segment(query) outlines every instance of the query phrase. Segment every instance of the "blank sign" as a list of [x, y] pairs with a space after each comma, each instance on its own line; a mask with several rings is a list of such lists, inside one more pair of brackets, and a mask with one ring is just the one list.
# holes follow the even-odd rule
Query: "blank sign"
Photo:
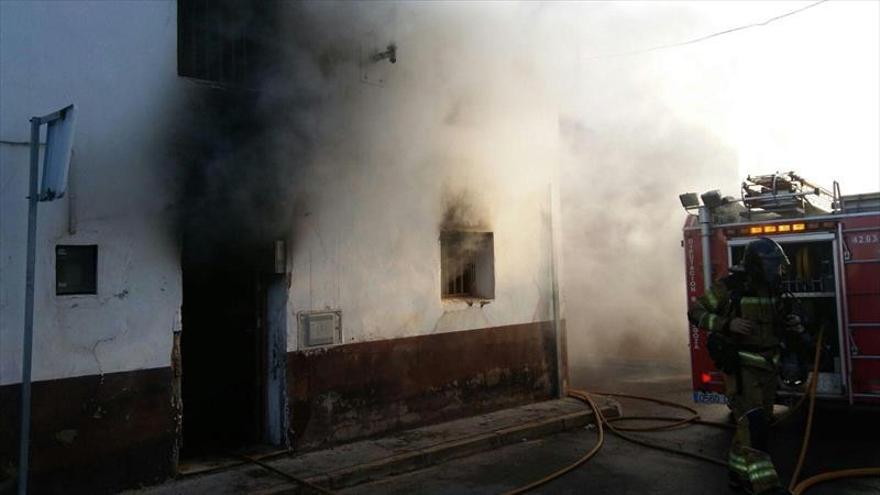
[[39, 196], [40, 201], [50, 201], [63, 197], [66, 191], [68, 174], [72, 148], [76, 114], [74, 104], [60, 110], [60, 117], [47, 123], [47, 141], [44, 162], [42, 181]]

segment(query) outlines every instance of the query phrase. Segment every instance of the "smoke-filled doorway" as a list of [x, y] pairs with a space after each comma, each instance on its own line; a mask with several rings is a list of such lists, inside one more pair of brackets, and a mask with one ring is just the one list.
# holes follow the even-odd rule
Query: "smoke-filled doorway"
[[282, 3], [227, 0], [178, 0], [178, 74], [191, 82], [187, 109], [180, 118], [176, 150], [181, 172], [180, 232], [182, 237], [183, 304], [181, 345], [182, 458], [226, 453], [259, 444], [286, 444], [286, 326], [287, 283], [284, 236], [289, 226], [290, 164], [296, 162], [301, 147], [279, 154], [278, 116], [297, 106], [263, 91], [267, 74], [277, 75], [291, 34], [279, 32]]
[[183, 330], [181, 340], [182, 374], [182, 435], [181, 458], [188, 459], [227, 454], [260, 445], [285, 443], [285, 398], [284, 366], [286, 354], [286, 324], [284, 319], [286, 302], [284, 276], [273, 274], [271, 251], [240, 245], [213, 246], [211, 250], [197, 249], [185, 242], [183, 257]]

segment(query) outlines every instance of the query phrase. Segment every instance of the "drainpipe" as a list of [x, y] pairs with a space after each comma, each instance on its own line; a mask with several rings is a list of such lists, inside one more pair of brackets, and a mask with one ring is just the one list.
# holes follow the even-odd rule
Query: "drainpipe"
[[701, 236], [703, 267], [703, 275], [704, 291], [706, 292], [710, 289], [712, 281], [711, 255], [710, 248], [711, 224], [711, 215], [708, 207], [704, 205], [699, 207], [698, 214], [699, 221], [701, 228]]

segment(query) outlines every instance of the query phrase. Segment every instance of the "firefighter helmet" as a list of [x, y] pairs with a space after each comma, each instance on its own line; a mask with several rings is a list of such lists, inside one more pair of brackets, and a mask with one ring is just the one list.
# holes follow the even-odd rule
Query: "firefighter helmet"
[[788, 267], [790, 263], [782, 247], [775, 241], [769, 238], [763, 237], [751, 242], [747, 245], [743, 257], [742, 264], [746, 272], [752, 277], [756, 277], [761, 281], [771, 286], [775, 286], [779, 284], [781, 279], [782, 270]]

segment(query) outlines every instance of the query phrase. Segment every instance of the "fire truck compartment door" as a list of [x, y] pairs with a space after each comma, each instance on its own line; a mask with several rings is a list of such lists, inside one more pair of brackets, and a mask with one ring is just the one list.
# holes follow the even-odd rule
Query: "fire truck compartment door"
[[[817, 232], [800, 234], [770, 235], [766, 236], [780, 243], [785, 249], [787, 245], [820, 243], [831, 247], [828, 249], [810, 250], [815, 255], [821, 254], [821, 259], [813, 259], [810, 264], [814, 265], [810, 271], [814, 272], [812, 278], [824, 279], [826, 283], [820, 283], [817, 287], [803, 283], [796, 283], [788, 288], [803, 301], [808, 301], [815, 306], [823, 307], [835, 312], [833, 320], [835, 327], [834, 332], [837, 336], [837, 357], [840, 368], [832, 373], [823, 373], [827, 379], [833, 379], [834, 383], [829, 383], [822, 389], [825, 394], [837, 396], [842, 395], [843, 389], [851, 390], [851, 373], [852, 367], [847, 347], [849, 339], [844, 314], [844, 284], [841, 279], [843, 273], [839, 242], [836, 235], [830, 232]], [[731, 266], [740, 261], [734, 256], [734, 252], [741, 253], [744, 247], [755, 239], [754, 237], [732, 239], [728, 241], [728, 259]], [[824, 261], [830, 271], [825, 278], [818, 275]], [[792, 263], [798, 263], [793, 257]], [[825, 334], [831, 333], [829, 328]], [[826, 303], [819, 304], [822, 300]]]
[[841, 255], [842, 268], [841, 279], [845, 301], [844, 308], [850, 370], [850, 402], [855, 398], [880, 398], [880, 226], [858, 227], [845, 228], [841, 226], [839, 233], [846, 256]]

